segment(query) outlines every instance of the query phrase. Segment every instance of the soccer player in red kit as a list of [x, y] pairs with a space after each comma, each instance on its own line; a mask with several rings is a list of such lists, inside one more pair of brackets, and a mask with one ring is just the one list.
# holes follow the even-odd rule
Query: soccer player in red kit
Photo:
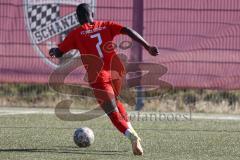
[[[49, 52], [50, 56], [59, 58], [59, 57], [73, 49], [76, 49], [80, 51], [82, 61], [87, 71], [89, 84], [92, 88], [95, 96], [101, 107], [109, 117], [115, 127], [128, 138], [131, 142], [134, 155], [143, 155], [143, 150], [140, 143], [140, 139], [138, 135], [132, 126], [128, 119], [126, 111], [122, 103], [118, 100], [118, 96], [121, 89], [122, 80], [125, 73], [124, 68], [119, 58], [117, 58], [115, 50], [105, 50], [104, 47], [107, 43], [113, 41], [114, 37], [121, 34], [127, 35], [133, 39], [141, 44], [150, 54], [154, 56], [158, 55], [158, 49], [155, 47], [148, 44], [138, 33], [131, 29], [123, 26], [114, 22], [96, 21], [93, 20], [93, 13], [89, 5], [85, 3], [83, 3], [78, 6], [76, 11], [80, 26], [71, 31], [64, 40], [63, 42], [58, 45], [58, 48], [52, 48]], [[118, 72], [117, 76], [113, 76], [112, 69], [113, 68]], [[99, 69], [99, 63], [101, 63]]]

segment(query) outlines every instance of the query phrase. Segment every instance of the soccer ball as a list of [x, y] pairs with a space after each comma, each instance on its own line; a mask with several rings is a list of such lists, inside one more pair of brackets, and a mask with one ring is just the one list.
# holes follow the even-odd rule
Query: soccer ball
[[84, 127], [83, 128], [79, 128], [75, 130], [73, 139], [76, 145], [82, 148], [89, 147], [92, 143], [93, 145], [94, 139], [94, 135], [93, 131], [90, 128]]

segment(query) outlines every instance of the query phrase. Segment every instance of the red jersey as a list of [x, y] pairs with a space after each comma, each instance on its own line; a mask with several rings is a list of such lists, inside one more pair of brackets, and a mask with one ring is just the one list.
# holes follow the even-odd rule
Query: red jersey
[[[58, 45], [59, 48], [64, 54], [73, 49], [76, 49], [80, 51], [82, 61], [88, 73], [88, 77], [93, 77], [94, 75], [92, 69], [100, 65], [96, 63], [102, 63], [100, 71], [98, 71], [97, 77], [93, 78], [98, 82], [108, 82], [112, 80], [111, 72], [112, 58], [117, 56], [115, 50], [106, 50], [104, 46], [105, 46], [114, 39], [115, 36], [120, 34], [120, 30], [124, 27], [116, 23], [112, 22], [95, 21], [93, 24], [87, 23], [75, 29], [69, 33], [62, 43]], [[114, 68], [118, 68], [119, 70], [125, 70], [120, 60], [118, 58], [117, 63], [114, 59]], [[86, 55], [92, 56], [97, 58], [94, 60], [89, 60]], [[91, 68], [91, 71], [88, 69]], [[125, 72], [121, 71], [119, 72]]]

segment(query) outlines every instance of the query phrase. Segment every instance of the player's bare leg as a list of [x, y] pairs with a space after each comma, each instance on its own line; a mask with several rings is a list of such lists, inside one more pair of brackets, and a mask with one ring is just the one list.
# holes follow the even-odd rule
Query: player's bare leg
[[[120, 101], [119, 101], [114, 93], [115, 92], [111, 92], [111, 86], [108, 86], [108, 84], [102, 84], [99, 86], [93, 86], [95, 95], [101, 107], [108, 116], [110, 119], [113, 125], [131, 141], [132, 147], [132, 148], [134, 155], [143, 155], [143, 150], [140, 143], [140, 139], [138, 135], [134, 129], [133, 128], [130, 122], [129, 122], [127, 113], [124, 107]], [[109, 89], [109, 91], [106, 90]]]

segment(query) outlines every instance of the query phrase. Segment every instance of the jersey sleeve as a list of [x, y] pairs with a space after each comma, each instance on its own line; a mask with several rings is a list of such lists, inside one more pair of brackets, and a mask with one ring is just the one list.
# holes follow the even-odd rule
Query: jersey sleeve
[[59, 48], [61, 52], [66, 53], [70, 51], [71, 50], [77, 48], [75, 47], [75, 43], [74, 38], [75, 40], [74, 36], [74, 32], [73, 31], [69, 33], [64, 40], [64, 41], [59, 44], [58, 47]]
[[107, 25], [110, 29], [110, 31], [113, 37], [115, 37], [115, 36], [120, 34], [123, 27], [123, 26], [117, 23], [113, 22], [109, 21], [111, 22], [107, 22]]

